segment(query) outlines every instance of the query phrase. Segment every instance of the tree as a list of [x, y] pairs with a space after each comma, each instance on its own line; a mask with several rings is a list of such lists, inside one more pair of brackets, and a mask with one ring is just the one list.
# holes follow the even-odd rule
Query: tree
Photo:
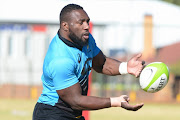
[[177, 63], [172, 64], [169, 66], [170, 72], [176, 75], [180, 75], [180, 60], [176, 62]]
[[179, 7], [180, 5], [180, 0], [161, 0], [167, 2], [178, 5]]

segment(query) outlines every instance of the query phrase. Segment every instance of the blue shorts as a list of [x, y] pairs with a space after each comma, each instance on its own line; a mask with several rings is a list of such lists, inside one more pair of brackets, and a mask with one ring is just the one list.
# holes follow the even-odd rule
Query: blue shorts
[[41, 103], [36, 103], [33, 113], [33, 119], [31, 120], [84, 120], [86, 119], [82, 116], [74, 116], [74, 115], [67, 112], [55, 106], [53, 106]]

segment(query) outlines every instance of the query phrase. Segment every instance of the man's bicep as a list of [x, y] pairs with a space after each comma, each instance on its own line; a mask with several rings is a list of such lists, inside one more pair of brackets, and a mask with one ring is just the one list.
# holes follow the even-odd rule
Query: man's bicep
[[106, 60], [106, 57], [102, 52], [101, 50], [93, 59], [92, 65], [93, 69], [97, 72], [102, 73], [103, 65], [104, 65]]
[[81, 88], [79, 83], [77, 83], [67, 88], [59, 90], [56, 90], [59, 96], [60, 98], [61, 96], [61, 99], [67, 103], [73, 108], [75, 108], [76, 107], [81, 95]]

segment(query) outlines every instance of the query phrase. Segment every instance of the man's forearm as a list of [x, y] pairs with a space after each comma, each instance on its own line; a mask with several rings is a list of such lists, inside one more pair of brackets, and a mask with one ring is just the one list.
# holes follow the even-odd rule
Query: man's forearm
[[110, 98], [103, 98], [91, 96], [81, 96], [72, 103], [74, 104], [71, 104], [71, 106], [73, 109], [82, 110], [96, 110], [100, 109], [107, 108], [111, 107], [111, 103]]
[[106, 57], [106, 60], [103, 66], [102, 73], [108, 75], [114, 76], [115, 75], [120, 75], [119, 70], [119, 66], [121, 62], [117, 60], [110, 58]]

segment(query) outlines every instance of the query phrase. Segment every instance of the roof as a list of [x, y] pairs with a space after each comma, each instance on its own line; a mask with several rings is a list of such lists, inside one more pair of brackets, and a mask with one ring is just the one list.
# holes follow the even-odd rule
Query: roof
[[155, 62], [156, 60], [156, 62], [160, 61], [165, 63], [166, 64], [170, 65], [175, 63], [179, 61], [180, 61], [180, 51], [179, 53], [180, 49], [180, 42], [176, 43], [160, 48], [157, 49], [156, 57], [155, 55], [154, 57], [152, 56], [145, 60], [146, 61], [149, 63], [151, 62]]

